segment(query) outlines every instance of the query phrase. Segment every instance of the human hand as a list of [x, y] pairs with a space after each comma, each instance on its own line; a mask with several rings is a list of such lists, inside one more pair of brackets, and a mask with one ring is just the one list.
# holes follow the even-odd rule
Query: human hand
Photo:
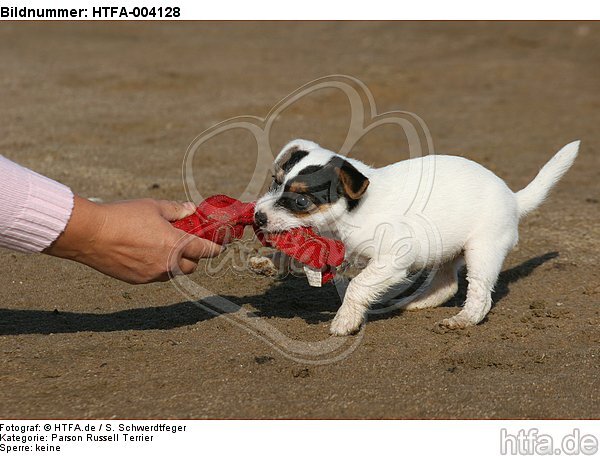
[[129, 283], [137, 284], [168, 280], [174, 274], [189, 274], [195, 271], [199, 258], [217, 256], [221, 252], [222, 247], [207, 240], [190, 235], [173, 227], [170, 223], [192, 214], [195, 210], [194, 204], [148, 199], [135, 200], [104, 204], [97, 204], [81, 197], [75, 196], [73, 212], [65, 230], [44, 253], [59, 257], [73, 260], [87, 265], [105, 274]]

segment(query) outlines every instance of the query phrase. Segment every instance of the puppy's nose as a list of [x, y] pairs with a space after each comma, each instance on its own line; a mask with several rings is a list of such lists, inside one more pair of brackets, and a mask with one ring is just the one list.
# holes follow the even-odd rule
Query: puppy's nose
[[258, 227], [262, 227], [266, 225], [268, 221], [267, 215], [263, 212], [259, 211], [255, 213], [255, 222]]

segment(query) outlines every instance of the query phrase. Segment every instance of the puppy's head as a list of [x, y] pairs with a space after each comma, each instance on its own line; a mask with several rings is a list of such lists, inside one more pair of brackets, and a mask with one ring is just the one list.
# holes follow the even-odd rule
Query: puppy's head
[[257, 201], [255, 213], [255, 221], [266, 232], [282, 231], [299, 226], [310, 226], [320, 229], [332, 229], [331, 224], [356, 208], [368, 187], [369, 179], [344, 157], [322, 148], [313, 142], [302, 140], [294, 140], [285, 146], [275, 160], [272, 184], [267, 193]]

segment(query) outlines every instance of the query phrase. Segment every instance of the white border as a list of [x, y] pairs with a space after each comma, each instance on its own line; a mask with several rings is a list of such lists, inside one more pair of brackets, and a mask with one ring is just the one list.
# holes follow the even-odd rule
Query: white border
[[[277, 0], [250, 1], [246, 0], [199, 1], [193, 0], [119, 0], [76, 1], [70, 0], [55, 1], [45, 0], [2, 0], [0, 6], [8, 7], [49, 8], [88, 8], [104, 6], [132, 7], [177, 6], [181, 8], [181, 15], [177, 20], [583, 20], [600, 20], [600, 3], [588, 0], [572, 0], [568, 2], [555, 0], [537, 1], [508, 0], [489, 2], [478, 0], [426, 0], [412, 1], [372, 0], [365, 2], [345, 0], [328, 1], [318, 0], [303, 0], [299, 2], [288, 2]], [[90, 16], [86, 20], [94, 20]]]
[[[571, 435], [596, 439], [596, 452], [579, 452], [575, 454], [598, 454], [597, 443], [600, 436], [598, 421], [562, 421], [474, 420], [470, 421], [452, 420], [426, 421], [420, 420], [398, 421], [387, 420], [379, 421], [292, 421], [288, 420], [272, 421], [152, 421], [122, 421], [110, 420], [74, 421], [4, 421], [2, 425], [11, 424], [46, 427], [52, 430], [42, 434], [49, 436], [57, 424], [64, 426], [103, 426], [95, 435], [114, 435], [119, 424], [186, 426], [186, 431], [177, 433], [163, 432], [127, 432], [131, 435], [153, 436], [152, 442], [124, 442], [122, 436], [119, 442], [89, 443], [85, 442], [53, 443], [61, 446], [60, 452], [47, 454], [103, 456], [136, 455], [177, 455], [181, 454], [253, 456], [298, 456], [333, 455], [353, 456], [378, 455], [415, 455], [474, 456], [502, 454], [501, 448], [508, 449], [504, 454], [545, 454], [536, 451], [536, 446], [501, 443], [503, 435], [510, 434], [510, 440], [519, 435], [544, 435], [553, 439], [553, 455], [568, 455], [565, 451], [556, 452]], [[69, 430], [59, 432], [63, 435], [87, 435], [87, 431]], [[112, 431], [106, 431], [107, 424], [112, 425]], [[37, 454], [30, 453], [16, 452], [8, 454]]]

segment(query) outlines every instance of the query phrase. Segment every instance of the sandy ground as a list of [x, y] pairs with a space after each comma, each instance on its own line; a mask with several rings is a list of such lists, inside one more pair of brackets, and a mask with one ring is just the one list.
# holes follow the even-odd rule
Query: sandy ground
[[[460, 298], [434, 310], [388, 314], [371, 319], [356, 349], [343, 360], [321, 365], [294, 361], [227, 318], [200, 309], [169, 283], [135, 287], [111, 280], [85, 267], [47, 257], [0, 251], [0, 415], [4, 418], [528, 418], [600, 418], [600, 362], [599, 199], [600, 23], [321, 23], [270, 23], [0, 24], [0, 153], [65, 183], [82, 195], [110, 200], [138, 197], [185, 199], [180, 170], [185, 150], [196, 135], [219, 121], [238, 115], [264, 116], [274, 104], [307, 81], [333, 73], [353, 75], [370, 87], [380, 112], [399, 109], [419, 114], [431, 129], [436, 152], [463, 155], [485, 164], [516, 190], [525, 186], [558, 148], [574, 139], [583, 139], [580, 157], [543, 207], [522, 222], [520, 244], [508, 257], [495, 294], [496, 303], [484, 324], [466, 330], [436, 333], [433, 323], [457, 312]], [[312, 290], [302, 278], [279, 281], [229, 271], [218, 275], [199, 272], [192, 279], [225, 296], [258, 319], [298, 342], [327, 340], [328, 325], [340, 301], [334, 286]], [[325, 92], [312, 95], [284, 113], [272, 129], [274, 149], [293, 137], [309, 137], [333, 149], [340, 147], [348, 129], [348, 105], [339, 94]], [[240, 196], [255, 166], [256, 148], [247, 134], [235, 133], [214, 141], [193, 164], [200, 191]], [[365, 138], [352, 153], [367, 162], [380, 165], [401, 159], [402, 134], [387, 126]]]

